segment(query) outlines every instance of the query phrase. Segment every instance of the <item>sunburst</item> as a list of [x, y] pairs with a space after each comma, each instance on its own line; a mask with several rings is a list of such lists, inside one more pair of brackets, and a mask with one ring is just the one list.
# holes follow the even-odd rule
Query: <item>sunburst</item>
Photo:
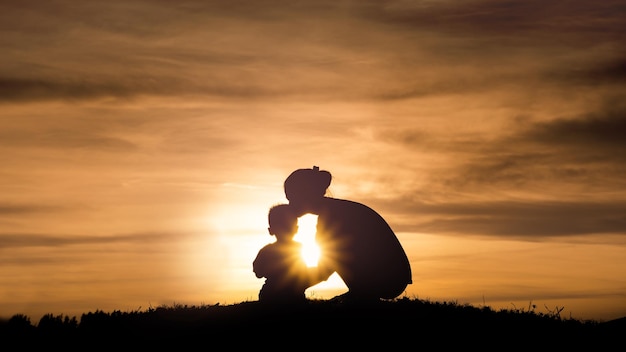
[[317, 266], [320, 254], [320, 249], [315, 240], [317, 220], [317, 215], [311, 214], [305, 214], [298, 219], [298, 224], [299, 228], [294, 238], [294, 239], [302, 244], [302, 256], [308, 266], [313, 267]]

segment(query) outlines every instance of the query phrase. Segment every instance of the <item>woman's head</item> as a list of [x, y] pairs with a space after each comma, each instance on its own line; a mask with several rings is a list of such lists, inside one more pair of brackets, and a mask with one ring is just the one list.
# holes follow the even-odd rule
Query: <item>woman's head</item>
[[316, 165], [312, 168], [308, 169], [298, 169], [292, 172], [286, 179], [284, 183], [284, 189], [286, 197], [289, 200], [290, 204], [294, 204], [304, 206], [324, 197], [325, 193], [331, 182], [332, 177], [329, 171], [321, 170]]

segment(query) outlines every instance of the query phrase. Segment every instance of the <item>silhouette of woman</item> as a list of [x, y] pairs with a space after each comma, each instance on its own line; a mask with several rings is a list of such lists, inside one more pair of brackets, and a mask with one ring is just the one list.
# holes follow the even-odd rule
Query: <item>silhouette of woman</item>
[[321, 254], [318, 266], [320, 281], [325, 281], [333, 272], [337, 272], [348, 288], [348, 292], [341, 296], [350, 301], [365, 301], [382, 299], [391, 299], [399, 296], [412, 281], [411, 267], [406, 254], [395, 234], [388, 224], [377, 212], [365, 205], [352, 201], [328, 197], [324, 196], [332, 178], [330, 172], [314, 167], [310, 169], [297, 169], [288, 176], [284, 183], [284, 191], [290, 205], [294, 207], [299, 217], [307, 213], [318, 214], [316, 239], [321, 250]]

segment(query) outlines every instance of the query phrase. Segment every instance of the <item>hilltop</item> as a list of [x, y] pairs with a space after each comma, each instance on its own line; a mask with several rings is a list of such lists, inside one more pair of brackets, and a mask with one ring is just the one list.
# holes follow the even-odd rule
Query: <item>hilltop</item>
[[611, 347], [626, 330], [626, 319], [602, 323], [561, 318], [558, 311], [544, 314], [528, 310], [494, 310], [488, 307], [477, 307], [449, 302], [432, 302], [415, 299], [403, 298], [366, 304], [353, 304], [328, 300], [312, 300], [302, 306], [270, 306], [254, 302], [243, 302], [231, 305], [190, 306], [174, 305], [129, 312], [85, 312], [80, 319], [48, 315], [43, 317], [37, 325], [32, 325], [27, 317], [18, 315], [0, 324], [1, 341], [14, 341], [25, 347], [42, 347], [54, 345], [67, 349], [75, 347], [130, 347], [197, 346], [202, 343], [208, 349], [226, 344], [234, 348], [238, 346], [274, 347], [289, 346], [296, 349], [339, 347], [347, 348], [381, 346], [386, 349], [436, 344], [437, 349], [457, 347], [504, 348], [524, 346], [540, 348], [586, 347], [596, 349], [604, 345]]

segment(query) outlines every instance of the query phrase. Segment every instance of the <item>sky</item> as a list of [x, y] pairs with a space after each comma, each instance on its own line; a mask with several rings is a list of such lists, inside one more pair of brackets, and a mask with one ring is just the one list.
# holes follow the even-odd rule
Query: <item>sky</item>
[[[333, 173], [329, 196], [365, 203], [383, 216], [396, 233], [412, 264], [413, 280], [401, 297], [558, 314], [564, 318], [605, 321], [626, 316], [626, 3], [614, 0], [326, 1], [141, 1], [0, 1], [0, 318], [24, 313], [35, 323], [45, 314], [76, 316], [92, 311], [135, 311], [166, 305], [234, 304], [257, 299], [262, 282], [251, 270], [256, 251], [274, 239], [267, 234], [267, 211], [272, 204], [287, 202], [281, 185], [294, 169], [316, 166]], [[307, 290], [307, 297], [325, 299], [346, 291], [337, 275]]]

